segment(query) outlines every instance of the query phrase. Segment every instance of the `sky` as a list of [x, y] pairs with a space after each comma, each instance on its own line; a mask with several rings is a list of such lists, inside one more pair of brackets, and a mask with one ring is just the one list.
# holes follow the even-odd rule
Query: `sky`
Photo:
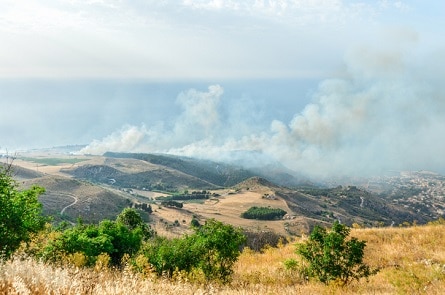
[[239, 1], [221, 0], [204, 1], [44, 0], [38, 1], [2, 0], [0, 7], [0, 152], [10, 152], [33, 148], [80, 144], [86, 145], [79, 153], [101, 154], [106, 151], [133, 152], [160, 152], [249, 164], [256, 162], [279, 161], [288, 168], [313, 177], [328, 177], [334, 175], [374, 175], [390, 170], [430, 170], [445, 173], [445, 137], [445, 94], [442, 86], [445, 72], [445, 41], [443, 37], [445, 1], [430, 1], [254, 0]]

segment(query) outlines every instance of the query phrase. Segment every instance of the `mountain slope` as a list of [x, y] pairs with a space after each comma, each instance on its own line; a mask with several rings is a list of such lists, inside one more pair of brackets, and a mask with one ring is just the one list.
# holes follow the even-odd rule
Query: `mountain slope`
[[105, 157], [138, 159], [161, 166], [170, 168], [195, 177], [217, 186], [225, 187], [232, 186], [250, 177], [255, 176], [255, 174], [248, 170], [230, 165], [204, 160], [199, 160], [190, 158], [168, 155], [125, 153], [114, 153], [108, 152], [104, 154]]

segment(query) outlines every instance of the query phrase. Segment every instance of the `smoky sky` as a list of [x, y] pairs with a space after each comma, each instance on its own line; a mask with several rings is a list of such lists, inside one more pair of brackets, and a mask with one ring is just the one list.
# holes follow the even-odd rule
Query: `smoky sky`
[[0, 5], [0, 152], [78, 144], [87, 145], [80, 153], [100, 154], [107, 151], [167, 153], [240, 163], [247, 166], [276, 161], [300, 173], [315, 177], [338, 175], [375, 175], [390, 170], [430, 170], [444, 172], [445, 102], [443, 84], [445, 61], [443, 1], [353, 1], [331, 0], [273, 1], [116, 1], [44, 1], [4, 0]]
[[[163, 129], [167, 130], [184, 128], [176, 121], [181, 120], [185, 125], [188, 119], [184, 113], [188, 102], [183, 98], [181, 102], [179, 97], [192, 88], [204, 91], [216, 81], [192, 81], [152, 82], [133, 80], [46, 80], [2, 79], [0, 83], [0, 116], [1, 120], [0, 129], [0, 150], [14, 151], [27, 149], [79, 144], [88, 144], [95, 140], [100, 140], [117, 130], [121, 130], [125, 126], [145, 126], [150, 129]], [[221, 118], [231, 118], [232, 122], [245, 120], [242, 127], [240, 123], [237, 128], [244, 128], [246, 132], [267, 128], [272, 119], [279, 118], [286, 121], [292, 118], [294, 112], [302, 109], [310, 98], [310, 93], [317, 84], [317, 80], [261, 80], [223, 81], [224, 92], [218, 104], [213, 106]], [[227, 137], [231, 131], [226, 128], [224, 137]], [[203, 108], [202, 114], [212, 110]], [[251, 126], [254, 121], [256, 127]]]
[[425, 55], [415, 51], [416, 36], [402, 32], [382, 47], [359, 47], [345, 54], [344, 68], [338, 76], [320, 81], [313, 91], [305, 93], [311, 97], [303, 108], [287, 110], [294, 113], [290, 118], [276, 116], [271, 110], [276, 106], [272, 96], [268, 102], [240, 96], [237, 100], [225, 100], [226, 93], [223, 84], [212, 84], [204, 88], [190, 88], [179, 93], [173, 103], [180, 111], [169, 123], [165, 121], [155, 125], [140, 124], [124, 125], [105, 137], [92, 141], [81, 153], [100, 154], [109, 150], [125, 152], [133, 151], [166, 153], [217, 160], [229, 161], [236, 151], [238, 164], [242, 162], [239, 158], [240, 153], [245, 152], [248, 162], [256, 159], [247, 156], [251, 151], [260, 156], [255, 160], [272, 159], [296, 171], [313, 177], [378, 175], [393, 170], [429, 170], [443, 172], [445, 165], [443, 154], [445, 143], [443, 132], [445, 128], [445, 95], [441, 81], [444, 65], [440, 52]]

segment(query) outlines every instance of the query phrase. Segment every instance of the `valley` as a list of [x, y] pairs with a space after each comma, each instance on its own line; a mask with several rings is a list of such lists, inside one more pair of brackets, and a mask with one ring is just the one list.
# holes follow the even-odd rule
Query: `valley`
[[[97, 222], [103, 219], [113, 219], [126, 207], [150, 206], [152, 213], [141, 210], [143, 217], [157, 232], [176, 237], [190, 231], [192, 218], [203, 224], [209, 217], [240, 227], [252, 232], [271, 232], [284, 236], [299, 236], [310, 231], [315, 224], [329, 225], [337, 220], [350, 226], [354, 224], [359, 227], [396, 226], [417, 223], [422, 224], [442, 217], [445, 209], [444, 196], [445, 178], [437, 174], [425, 172], [404, 172], [399, 175], [377, 178], [331, 187], [313, 184], [303, 178], [291, 175], [288, 170], [278, 167], [271, 169], [245, 169], [238, 166], [175, 156], [150, 154], [127, 154], [107, 153], [102, 156], [34, 152], [14, 158], [16, 178], [21, 186], [26, 187], [36, 184], [45, 188], [47, 192], [40, 197], [45, 214], [53, 216], [53, 222], [67, 221], [74, 224], [79, 217], [85, 222]], [[286, 211], [285, 217], [274, 220], [245, 219], [240, 215], [252, 207], [279, 209]], [[162, 205], [163, 197], [178, 199], [182, 208]], [[192, 192], [201, 190], [209, 194], [204, 198], [194, 198]]]

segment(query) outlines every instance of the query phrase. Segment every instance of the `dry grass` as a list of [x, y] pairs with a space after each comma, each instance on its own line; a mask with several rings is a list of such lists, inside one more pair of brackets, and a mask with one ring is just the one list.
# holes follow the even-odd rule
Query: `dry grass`
[[352, 236], [368, 241], [365, 256], [368, 264], [380, 268], [380, 272], [366, 281], [355, 282], [344, 288], [333, 285], [327, 286], [312, 281], [307, 282], [294, 270], [287, 270], [282, 262], [290, 258], [296, 258], [293, 244], [267, 249], [262, 253], [243, 252], [234, 268], [233, 282], [227, 286], [191, 284], [185, 280], [170, 281], [153, 277], [142, 277], [129, 271], [81, 269], [70, 267], [56, 267], [37, 262], [31, 259], [13, 259], [0, 266], [0, 294], [184, 294], [349, 294], [442, 294], [445, 289], [445, 225], [437, 225], [406, 228], [352, 229]]

